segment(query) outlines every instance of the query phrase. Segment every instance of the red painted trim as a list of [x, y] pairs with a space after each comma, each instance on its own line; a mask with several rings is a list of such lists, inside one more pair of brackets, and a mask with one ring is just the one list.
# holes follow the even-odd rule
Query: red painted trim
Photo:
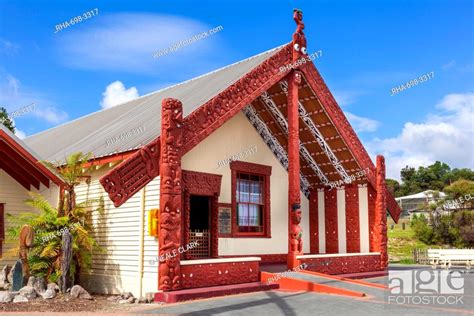
[[315, 254], [319, 253], [319, 240], [318, 207], [318, 191], [311, 189], [309, 199], [309, 216], [310, 232], [309, 236], [310, 242], [310, 253]]
[[[210, 227], [211, 233], [211, 257], [218, 257], [218, 211], [217, 207], [218, 197], [220, 194], [222, 175], [191, 171], [187, 170], [182, 170], [182, 183], [184, 194], [183, 193], [184, 198], [183, 217], [184, 221], [183, 226], [183, 245], [186, 245], [190, 243], [189, 231], [190, 227], [190, 195], [196, 195], [207, 196], [211, 197], [211, 217], [210, 221], [211, 223]], [[186, 251], [185, 258], [187, 259], [190, 257]]]
[[360, 238], [359, 215], [359, 191], [357, 185], [350, 185], [345, 187], [346, 215], [346, 245], [348, 253], [360, 253]]
[[291, 62], [291, 44], [288, 44], [275, 53], [243, 76], [238, 80], [220, 93], [198, 108], [185, 118], [184, 145], [182, 149], [182, 155], [188, 152], [208, 136], [264, 92], [283, 78], [287, 74], [284, 72], [280, 72], [278, 68]]
[[386, 174], [385, 173], [385, 160], [383, 156], [378, 155], [376, 159], [377, 164], [376, 171], [376, 182], [377, 186], [376, 188], [377, 192], [375, 206], [375, 232], [374, 234], [376, 242], [376, 248], [381, 254], [381, 268], [384, 269], [388, 266], [387, 237], [387, 217], [386, 213], [387, 208], [386, 197], [386, 191], [387, 189], [385, 181]]
[[[285, 277], [278, 279], [275, 283], [279, 285], [279, 290], [285, 290], [299, 292], [313, 292], [329, 294], [349, 296], [352, 297], [363, 297], [366, 295], [362, 292], [359, 292], [336, 287], [329, 286], [324, 284], [312, 283], [314, 282], [294, 278], [290, 277]], [[267, 282], [269, 279], [277, 277], [277, 274], [262, 271], [260, 278], [262, 282]]]
[[325, 217], [326, 239], [326, 253], [330, 254], [333, 253], [338, 253], [338, 227], [337, 204], [337, 190], [331, 190], [325, 191], [324, 198], [325, 196]]
[[[271, 166], [239, 161], [233, 161], [230, 163], [231, 175], [231, 190], [232, 218], [232, 238], [243, 238], [254, 237], [271, 238], [271, 208], [270, 185], [270, 179], [272, 168]], [[235, 196], [236, 188], [237, 172], [263, 176], [264, 178], [265, 201], [264, 206], [264, 226], [263, 233], [244, 233], [238, 232], [236, 194]]]
[[[30, 153], [5, 132], [2, 130], [0, 130], [0, 139], [5, 145], [13, 150], [23, 158], [22, 166], [28, 169], [32, 167], [47, 178], [54, 183], [59, 186], [64, 186], [64, 182], [39, 161]], [[47, 186], [49, 187], [49, 183]]]
[[0, 203], [0, 258], [2, 258], [3, 251], [2, 251], [4, 240], [5, 242], [5, 226], [4, 207], [4, 203]]
[[255, 282], [259, 280], [259, 265], [258, 261], [250, 261], [246, 262], [240, 262], [218, 263], [208, 264], [186, 265], [181, 265], [182, 285], [184, 289], [196, 288], [243, 283]]
[[154, 158], [148, 156], [143, 158], [147, 166], [153, 166], [153, 171], [156, 171], [157, 162], [161, 171], [160, 181], [159, 244], [159, 257], [166, 258], [165, 261], [159, 261], [158, 281], [159, 289], [163, 291], [178, 290], [182, 288], [182, 276], [180, 270], [180, 256], [167, 256], [167, 254], [178, 253], [181, 245], [182, 199], [182, 178], [180, 148], [182, 144], [182, 137], [183, 125], [182, 115], [183, 111], [181, 101], [174, 99], [164, 99], [162, 102], [162, 108], [161, 137], [159, 162], [155, 161], [149, 161]]
[[369, 234], [370, 252], [375, 252], [377, 248], [375, 235], [375, 206], [376, 192], [374, 188], [373, 189], [371, 185], [368, 185], [367, 189], [368, 193], [368, 205], [369, 227]]
[[[333, 125], [341, 136], [345, 144], [355, 158], [361, 169], [368, 169], [367, 179], [374, 188], [376, 186], [375, 171], [375, 167], [371, 159], [354, 130], [341, 109], [313, 63], [311, 62], [303, 64], [300, 68], [304, 74], [307, 82], [321, 103]], [[390, 208], [389, 210], [390, 214], [394, 220], [398, 220], [400, 213], [400, 209], [395, 202], [391, 201], [389, 203]], [[390, 193], [387, 198], [394, 200]]]
[[94, 166], [99, 166], [105, 164], [107, 164], [113, 162], [125, 160], [127, 159], [138, 151], [137, 149], [135, 150], [127, 151], [98, 158], [93, 158], [88, 161], [84, 166], [84, 167], [88, 168]]
[[34, 186], [39, 190], [40, 182], [44, 185], [49, 188], [50, 179], [39, 171], [34, 165], [32, 165], [23, 157], [20, 154], [10, 147], [4, 142], [0, 140], [0, 152], [4, 152], [4, 157], [2, 160], [12, 169], [16, 171], [16, 173], [22, 175], [24, 179]]
[[287, 259], [287, 253], [283, 253], [285, 254], [258, 254], [238, 255], [234, 255], [218, 256], [221, 258], [233, 258], [252, 257], [260, 257], [261, 259], [260, 264], [271, 264], [286, 263]]
[[0, 169], [4, 169], [4, 171], [8, 174], [28, 191], [31, 189], [31, 181], [26, 179], [24, 175], [25, 174], [19, 173], [17, 169], [13, 168], [6, 164], [6, 161], [2, 160], [0, 160]]
[[302, 270], [299, 272], [320, 277], [333, 280], [336, 280], [344, 282], [351, 283], [363, 286], [375, 288], [384, 290], [388, 290], [388, 286], [387, 286], [380, 284], [358, 280], [350, 279], [348, 278], [335, 275], [330, 275], [312, 271], [304, 270]]

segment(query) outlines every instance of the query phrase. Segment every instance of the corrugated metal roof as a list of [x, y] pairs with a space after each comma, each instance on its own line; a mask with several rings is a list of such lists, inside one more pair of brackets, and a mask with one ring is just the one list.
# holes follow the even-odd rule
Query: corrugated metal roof
[[66, 157], [72, 153], [80, 151], [84, 153], [92, 152], [95, 158], [103, 157], [139, 148], [143, 145], [147, 144], [161, 134], [161, 101], [165, 98], [176, 98], [183, 102], [183, 115], [186, 116], [216, 95], [278, 51], [284, 45], [201, 76], [138, 98], [114, 107], [96, 112], [48, 130], [26, 138], [24, 142], [40, 154], [47, 161], [64, 161]]

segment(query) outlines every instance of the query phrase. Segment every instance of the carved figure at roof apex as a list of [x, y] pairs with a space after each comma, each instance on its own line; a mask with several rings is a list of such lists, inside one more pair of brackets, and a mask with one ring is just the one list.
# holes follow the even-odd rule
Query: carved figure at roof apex
[[303, 31], [304, 29], [304, 23], [302, 22], [303, 16], [302, 11], [298, 9], [294, 9], [293, 18], [297, 25], [297, 27], [294, 33], [292, 42], [293, 46], [293, 61], [295, 61], [307, 54], [306, 39]]

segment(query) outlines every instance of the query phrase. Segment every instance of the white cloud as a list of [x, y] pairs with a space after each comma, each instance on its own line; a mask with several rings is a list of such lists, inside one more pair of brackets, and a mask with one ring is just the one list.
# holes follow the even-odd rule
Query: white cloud
[[0, 38], [0, 53], [2, 53], [6, 55], [15, 55], [18, 51], [20, 47], [20, 46], [7, 40], [3, 39]]
[[18, 138], [22, 139], [26, 138], [26, 133], [18, 129], [15, 130], [15, 134]]
[[369, 118], [358, 116], [349, 112], [344, 112], [349, 121], [357, 133], [358, 132], [373, 132], [377, 130], [380, 124], [381, 123], [377, 121]]
[[358, 91], [347, 91], [337, 90], [333, 92], [333, 95], [337, 102], [339, 106], [343, 107], [355, 103], [358, 97], [362, 95], [367, 94], [366, 93]]
[[124, 85], [121, 81], [115, 81], [108, 85], [103, 93], [103, 98], [100, 104], [104, 109], [109, 108], [121, 104], [139, 97], [138, 91], [137, 91], [136, 87], [132, 87], [127, 90]]
[[69, 67], [84, 69], [133, 72], [134, 73], [163, 74], [169, 71], [191, 70], [188, 65], [205, 55], [208, 61], [212, 61], [217, 57], [222, 56], [222, 47], [217, 45], [219, 34], [210, 36], [160, 58], [153, 58], [153, 54], [160, 50], [168, 48], [180, 40], [184, 40], [215, 27], [191, 19], [167, 15], [136, 13], [121, 13], [117, 14], [105, 14], [81, 23], [79, 27], [70, 28], [56, 34], [58, 53], [58, 58]]
[[382, 154], [386, 157], [387, 177], [400, 179], [400, 169], [407, 165], [417, 167], [421, 165], [425, 166], [431, 164], [437, 160], [448, 163], [452, 167], [463, 167], [474, 168], [474, 93], [465, 93], [463, 94], [448, 94], [435, 107], [437, 112], [427, 116], [423, 122], [406, 122], [400, 134], [396, 137], [384, 139], [376, 139], [370, 142], [367, 147], [372, 154]]
[[[35, 104], [34, 110], [24, 114], [24, 116], [28, 115], [33, 115], [47, 121], [48, 123], [57, 124], [64, 122], [68, 119], [68, 113], [58, 109], [52, 101], [41, 92], [23, 86], [20, 80], [8, 73], [2, 72], [0, 70], [0, 105], [6, 108], [9, 113], [11, 113], [28, 105]], [[23, 115], [17, 117], [17, 119], [23, 117]]]
[[68, 114], [65, 112], [56, 108], [52, 107], [40, 107], [42, 108], [38, 108], [32, 112], [36, 116], [47, 121], [48, 122], [52, 124], [58, 124], [64, 122], [68, 119]]

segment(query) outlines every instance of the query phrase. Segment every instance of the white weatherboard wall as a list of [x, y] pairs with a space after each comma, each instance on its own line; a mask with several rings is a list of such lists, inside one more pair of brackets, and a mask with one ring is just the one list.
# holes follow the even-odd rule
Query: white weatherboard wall
[[149, 210], [153, 208], [159, 208], [159, 177], [156, 178], [145, 187], [145, 203], [144, 226], [140, 228], [140, 217], [142, 205], [142, 198], [143, 190], [137, 193], [119, 208], [115, 208], [99, 182], [99, 178], [110, 169], [103, 168], [98, 171], [93, 172], [90, 184], [81, 184], [76, 190], [78, 202], [88, 199], [104, 198], [105, 212], [101, 215], [95, 212], [92, 218], [95, 228], [94, 235], [104, 251], [103, 253], [94, 253], [93, 260], [93, 267], [90, 273], [82, 275], [83, 283], [88, 290], [97, 293], [107, 293], [116, 294], [126, 291], [132, 292], [137, 298], [140, 294], [139, 284], [140, 276], [140, 263], [139, 259], [140, 243], [140, 229], [144, 230], [144, 247], [142, 296], [148, 292], [156, 292], [158, 288], [158, 267], [156, 261], [158, 253], [158, 243], [156, 238], [148, 235], [147, 220]]
[[[9, 226], [7, 214], [18, 215], [23, 212], [38, 212], [23, 202], [27, 199], [30, 198], [29, 191], [27, 190], [8, 174], [4, 170], [0, 169], [0, 203], [5, 203], [4, 208], [5, 219], [6, 223], [5, 228], [5, 234]], [[39, 190], [31, 186], [31, 191], [42, 195], [55, 207], [57, 206], [59, 195], [59, 188], [52, 182], [49, 189], [41, 183]], [[5, 257], [0, 260], [1, 265], [9, 264], [12, 265], [16, 261], [17, 257]], [[3, 246], [3, 254], [16, 245], [15, 243], [9, 243]]]
[[[369, 244], [369, 223], [368, 200], [368, 191], [366, 186], [359, 186], [358, 190], [359, 222], [360, 246], [360, 253], [370, 253]], [[337, 202], [338, 232], [338, 253], [347, 253], [346, 216], [346, 209], [345, 188], [337, 189]], [[326, 253], [326, 244], [325, 209], [324, 196], [325, 192], [321, 189], [318, 193], [318, 225], [319, 247], [319, 253], [323, 254]]]
[[[229, 166], [218, 168], [218, 162], [256, 146], [256, 152], [243, 158], [242, 161], [265, 165], [272, 166], [272, 173], [270, 178], [271, 212], [271, 238], [219, 238], [219, 255], [225, 256], [230, 255], [277, 254], [288, 253], [288, 174], [278, 161], [252, 125], [248, 121], [244, 114], [240, 112], [214, 132], [184, 156], [182, 160], [182, 169], [222, 175], [221, 190], [219, 198], [219, 203], [231, 203], [231, 171]], [[303, 238], [304, 252], [309, 252], [309, 200], [301, 193], [301, 201]]]

